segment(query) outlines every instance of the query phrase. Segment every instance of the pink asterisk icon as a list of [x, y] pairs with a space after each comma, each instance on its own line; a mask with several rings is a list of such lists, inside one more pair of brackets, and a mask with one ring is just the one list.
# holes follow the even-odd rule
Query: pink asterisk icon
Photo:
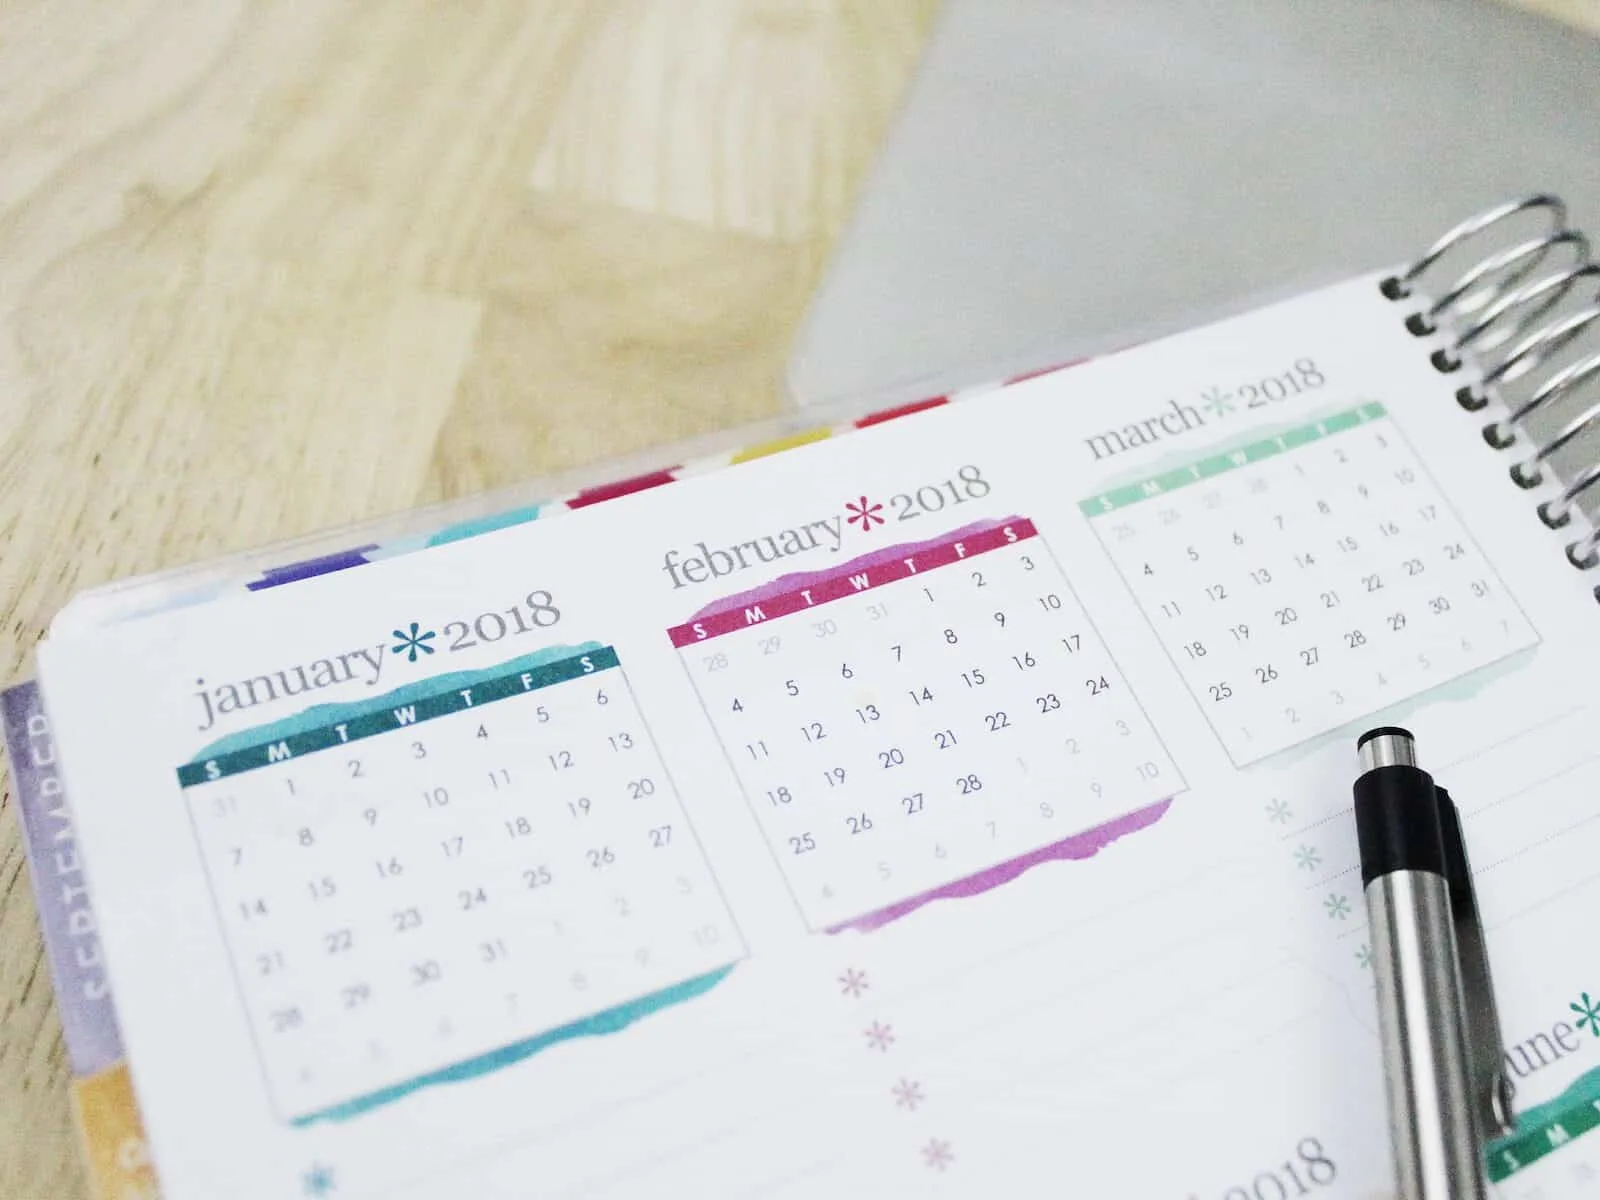
[[837, 979], [842, 994], [858, 999], [870, 986], [866, 973], [854, 967], [848, 969]]
[[863, 1032], [868, 1048], [886, 1052], [896, 1039], [891, 1025], [875, 1021]]
[[891, 1089], [896, 1106], [905, 1109], [915, 1111], [925, 1099], [921, 1084], [917, 1081], [901, 1078]]
[[884, 506], [871, 501], [863, 494], [857, 501], [847, 502], [845, 506], [849, 514], [847, 521], [853, 524], [859, 522], [864, 532], [876, 524], [884, 524], [887, 520], [880, 515]]
[[954, 1157], [950, 1142], [946, 1140], [934, 1138], [929, 1140], [922, 1148], [921, 1152], [924, 1163], [928, 1168], [941, 1172], [945, 1171], [953, 1163]]

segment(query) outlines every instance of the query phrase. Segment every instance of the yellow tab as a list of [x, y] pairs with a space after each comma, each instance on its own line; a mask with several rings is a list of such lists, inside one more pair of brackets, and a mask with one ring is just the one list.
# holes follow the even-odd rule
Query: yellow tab
[[742, 450], [732, 457], [731, 464], [743, 463], [788, 450], [803, 445], [827, 439], [832, 432], [828, 427], [821, 427], [794, 434]]

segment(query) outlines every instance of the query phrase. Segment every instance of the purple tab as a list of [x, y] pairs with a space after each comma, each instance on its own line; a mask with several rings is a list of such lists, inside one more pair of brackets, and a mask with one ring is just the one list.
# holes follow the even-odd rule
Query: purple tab
[[261, 579], [246, 583], [247, 590], [254, 591], [266, 589], [366, 564], [370, 560], [365, 556], [370, 552], [379, 548], [376, 544], [368, 544], [350, 549], [265, 570]]
[[31, 870], [38, 910], [66, 1043], [75, 1076], [98, 1073], [121, 1059], [122, 1050], [94, 915], [91, 909], [56, 754], [56, 747], [36, 682], [25, 682], [0, 694], [0, 702], [15, 794], [19, 804], [24, 847]]

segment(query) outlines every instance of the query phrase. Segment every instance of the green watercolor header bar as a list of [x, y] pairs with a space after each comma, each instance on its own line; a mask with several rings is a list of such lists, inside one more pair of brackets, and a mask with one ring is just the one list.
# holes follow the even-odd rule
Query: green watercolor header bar
[[287, 733], [283, 736], [219, 753], [209, 759], [187, 763], [177, 769], [179, 785], [185, 788], [300, 757], [326, 749], [369, 738], [617, 667], [619, 660], [613, 647], [603, 647], [535, 665], [510, 665], [504, 673], [487, 674], [464, 683], [459, 676], [443, 678], [437, 690], [417, 692], [407, 688], [407, 696], [390, 707], [354, 713], [341, 721], [336, 719]]
[[1378, 419], [1387, 415], [1384, 405], [1374, 402], [1358, 406], [1234, 449], [1205, 457], [1185, 466], [1165, 471], [1080, 501], [1079, 510], [1087, 517], [1096, 517], [1279, 455]]

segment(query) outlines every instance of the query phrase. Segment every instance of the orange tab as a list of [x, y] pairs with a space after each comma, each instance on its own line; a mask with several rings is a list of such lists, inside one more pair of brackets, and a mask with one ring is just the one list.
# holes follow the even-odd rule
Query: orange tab
[[92, 1194], [100, 1200], [159, 1200], [160, 1192], [127, 1067], [121, 1062], [99, 1073], [74, 1080], [73, 1089], [76, 1111], [90, 1173]]

